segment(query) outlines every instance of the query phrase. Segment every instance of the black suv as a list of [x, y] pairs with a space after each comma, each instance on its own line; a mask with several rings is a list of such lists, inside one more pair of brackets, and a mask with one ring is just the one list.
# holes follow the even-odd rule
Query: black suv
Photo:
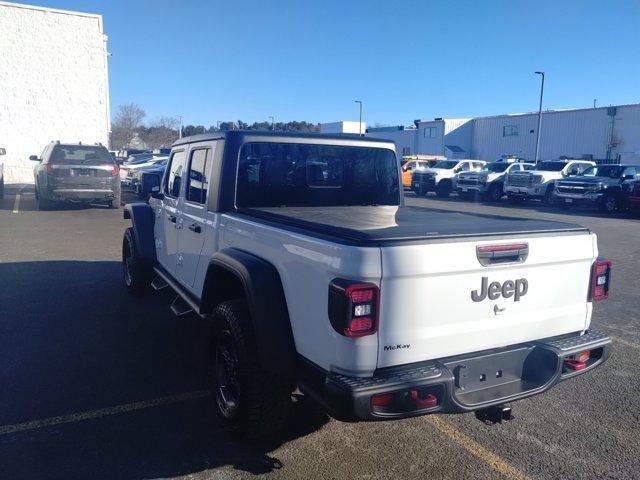
[[48, 210], [63, 202], [103, 203], [112, 208], [119, 208], [121, 199], [121, 191], [118, 165], [107, 149], [101, 145], [63, 144], [53, 143], [46, 146], [40, 157], [33, 155], [29, 159], [40, 163], [34, 168], [35, 184], [35, 192], [39, 209]]
[[582, 204], [593, 204], [603, 211], [609, 213], [613, 213], [623, 208], [625, 204], [625, 199], [628, 194], [630, 185], [636, 180], [640, 179], [640, 165], [601, 164], [588, 168], [580, 175], [565, 179], [556, 181], [554, 195], [561, 205]]

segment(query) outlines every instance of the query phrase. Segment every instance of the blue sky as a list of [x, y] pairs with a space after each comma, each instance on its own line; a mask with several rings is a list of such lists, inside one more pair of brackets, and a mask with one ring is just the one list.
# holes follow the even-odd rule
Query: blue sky
[[539, 78], [532, 73], [538, 69], [546, 70], [545, 108], [590, 107], [596, 97], [599, 105], [640, 102], [640, 1], [621, 1], [401, 1], [317, 0], [229, 1], [41, 0], [33, 4], [102, 14], [109, 39], [111, 100], [113, 111], [121, 103], [136, 102], [146, 110], [149, 121], [161, 115], [183, 115], [185, 123], [212, 125], [218, 120], [262, 121], [273, 115], [277, 121], [302, 120], [320, 122], [358, 118], [356, 99], [364, 101], [364, 120], [371, 124], [410, 124], [415, 118], [462, 117], [538, 110]]

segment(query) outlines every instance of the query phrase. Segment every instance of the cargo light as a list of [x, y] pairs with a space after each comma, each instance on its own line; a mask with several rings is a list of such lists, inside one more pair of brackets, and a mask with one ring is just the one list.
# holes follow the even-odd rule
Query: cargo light
[[593, 302], [604, 300], [608, 298], [609, 292], [612, 262], [606, 259], [598, 258], [594, 263], [592, 267], [589, 295], [589, 300]]
[[379, 287], [372, 283], [363, 283], [340, 279], [334, 279], [329, 286], [328, 313], [331, 324], [335, 331], [344, 336], [354, 338], [373, 334], [377, 331], [379, 302]]

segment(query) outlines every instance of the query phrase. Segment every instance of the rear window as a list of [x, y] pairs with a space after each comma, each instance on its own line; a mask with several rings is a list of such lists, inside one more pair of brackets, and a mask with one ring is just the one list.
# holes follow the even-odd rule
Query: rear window
[[114, 164], [115, 161], [109, 152], [105, 147], [95, 146], [85, 146], [75, 145], [71, 146], [59, 145], [55, 145], [49, 159], [49, 163], [59, 164], [80, 165], [95, 165]]
[[554, 161], [544, 161], [536, 164], [536, 170], [541, 171], [561, 171], [567, 164], [566, 162]]
[[502, 163], [491, 163], [484, 166], [483, 171], [490, 172], [497, 172], [495, 173], [503, 172], [511, 165], [508, 163], [500, 162]]
[[431, 168], [438, 169], [451, 169], [455, 167], [459, 162], [457, 161], [452, 161], [442, 160], [444, 161], [439, 161]]
[[239, 160], [236, 199], [237, 207], [319, 206], [364, 205], [398, 205], [400, 201], [399, 181], [395, 154], [390, 150], [379, 148], [334, 146], [286, 143], [265, 143], [246, 143], [242, 148]]

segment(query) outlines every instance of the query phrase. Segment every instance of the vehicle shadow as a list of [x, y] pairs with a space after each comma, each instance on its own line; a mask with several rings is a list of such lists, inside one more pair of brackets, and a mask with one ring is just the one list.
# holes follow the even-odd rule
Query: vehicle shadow
[[548, 206], [537, 200], [529, 200], [516, 203], [512, 203], [508, 199], [504, 198], [496, 202], [487, 201], [479, 197], [465, 197], [453, 194], [447, 198], [441, 198], [431, 194], [422, 197], [416, 195], [412, 192], [409, 193], [405, 192], [405, 196], [409, 198], [432, 200], [449, 203], [455, 205], [471, 204], [479, 206], [495, 207], [511, 209], [530, 209], [546, 213], [576, 216], [585, 216], [603, 218], [636, 218], [638, 215], [627, 211], [623, 211], [610, 214], [599, 211], [596, 207], [584, 206], [577, 206], [565, 207], [557, 205]]
[[[162, 478], [191, 474], [214, 468], [238, 470], [252, 474], [265, 473], [284, 466], [272, 453], [281, 445], [320, 429], [329, 418], [303, 395], [293, 395], [290, 418], [283, 432], [261, 442], [241, 443], [228, 436], [218, 425], [211, 396], [200, 396], [173, 402], [149, 402], [136, 410], [73, 417], [67, 422], [48, 426], [38, 420], [81, 412], [88, 412], [207, 389], [206, 365], [209, 348], [208, 328], [200, 318], [175, 318], [168, 309], [172, 296], [161, 291], [144, 298], [132, 298], [121, 285], [119, 262], [46, 261], [34, 262], [0, 263], [0, 461], [6, 478]], [[3, 427], [37, 421], [28, 430], [12, 432]]]

